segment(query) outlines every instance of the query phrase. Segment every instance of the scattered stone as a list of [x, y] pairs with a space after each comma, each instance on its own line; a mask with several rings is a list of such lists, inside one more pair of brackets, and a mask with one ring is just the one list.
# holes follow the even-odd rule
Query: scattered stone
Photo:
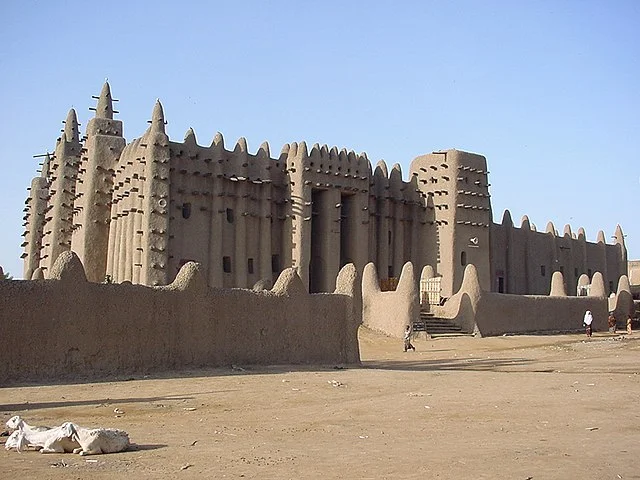
[[192, 465], [190, 464], [186, 464], [182, 466], [181, 465], [180, 470], [185, 470], [191, 467]]

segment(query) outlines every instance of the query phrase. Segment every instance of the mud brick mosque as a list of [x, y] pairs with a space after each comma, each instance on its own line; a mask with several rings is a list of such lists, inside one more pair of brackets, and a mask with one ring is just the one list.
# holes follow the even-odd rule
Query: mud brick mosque
[[125, 141], [122, 122], [114, 118], [113, 99], [106, 83], [82, 138], [74, 109], [70, 111], [53, 153], [45, 158], [40, 176], [33, 179], [25, 207], [24, 278], [46, 278], [59, 254], [72, 249], [82, 261], [89, 281], [165, 285], [173, 281], [182, 265], [191, 260], [199, 263], [210, 287], [250, 287], [259, 282], [272, 283], [285, 267], [295, 267], [310, 292], [333, 292], [340, 267], [353, 262], [360, 273], [368, 262], [374, 262], [381, 280], [397, 277], [406, 261], [411, 261], [418, 271], [429, 264], [440, 279], [441, 296], [449, 297], [459, 289], [466, 264], [474, 264], [483, 290], [517, 294], [548, 294], [553, 272], [562, 271], [569, 294], [575, 294], [579, 276], [602, 272], [606, 288], [613, 292], [620, 276], [627, 274], [627, 255], [621, 228], [617, 226], [613, 244], [606, 244], [604, 232], [599, 231], [596, 243], [588, 242], [583, 228], [574, 233], [568, 225], [560, 235], [551, 223], [540, 233], [524, 216], [519, 227], [514, 226], [508, 210], [499, 224], [493, 222], [486, 157], [456, 150], [439, 151], [416, 157], [411, 163], [407, 182], [398, 163], [389, 170], [383, 161], [373, 167], [366, 155], [315, 143], [310, 149], [305, 142], [285, 144], [278, 156], [273, 156], [266, 141], [252, 154], [244, 137], [228, 150], [221, 134], [216, 134], [210, 146], [198, 146], [194, 132], [189, 128], [182, 142], [171, 141], [165, 132], [165, 117], [160, 101], [154, 106], [150, 126], [141, 138]]

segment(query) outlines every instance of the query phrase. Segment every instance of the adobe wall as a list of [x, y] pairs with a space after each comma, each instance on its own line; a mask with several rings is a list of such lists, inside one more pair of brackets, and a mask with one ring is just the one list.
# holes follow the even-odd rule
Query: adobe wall
[[0, 337], [5, 341], [0, 353], [0, 385], [23, 381], [49, 381], [53, 379], [90, 378], [188, 368], [254, 364], [359, 363], [357, 332], [359, 321], [354, 315], [355, 268], [349, 264], [340, 271], [335, 293], [310, 295], [293, 269], [284, 270], [272, 290], [219, 289], [209, 288], [196, 263], [185, 264], [172, 284], [160, 287], [125, 284], [100, 284], [87, 282], [83, 268], [77, 256], [71, 252], [64, 252], [54, 266], [49, 280], [17, 281], [0, 282]]
[[413, 326], [414, 321], [418, 321], [420, 314], [419, 295], [412, 264], [408, 261], [404, 266], [397, 286], [395, 291], [381, 292], [375, 265], [371, 262], [365, 266], [362, 277], [362, 316], [363, 324], [367, 327], [393, 337], [402, 338], [407, 325]]
[[538, 232], [525, 215], [522, 219], [520, 228], [514, 227], [510, 213], [506, 209], [501, 224], [491, 224], [491, 288], [486, 290], [499, 292], [499, 277], [503, 280], [503, 293], [545, 295], [549, 290], [552, 276], [555, 271], [561, 271], [566, 282], [568, 295], [576, 295], [576, 286], [581, 274], [587, 274], [591, 279], [595, 272], [601, 272], [604, 280], [606, 293], [615, 292], [619, 278], [627, 273], [626, 254], [623, 243], [623, 235], [619, 226], [615, 229], [615, 244], [606, 244], [603, 231], [598, 232], [596, 243], [587, 242], [584, 229], [580, 228], [577, 235], [573, 234], [569, 225], [564, 226], [563, 234], [559, 235], [552, 222], [548, 223], [545, 232]]
[[465, 271], [465, 276], [460, 290], [442, 307], [433, 309], [436, 315], [452, 319], [463, 327], [464, 331], [477, 333], [483, 336], [489, 336], [507, 333], [560, 332], [581, 331], [585, 310], [591, 310], [594, 318], [593, 325], [594, 331], [606, 331], [609, 307], [622, 316], [632, 308], [626, 275], [621, 277], [617, 296], [612, 299], [606, 298], [604, 282], [599, 272], [594, 273], [590, 296], [582, 297], [567, 296], [561, 272], [556, 272], [553, 276], [550, 295], [511, 295], [485, 291], [480, 288], [476, 270], [473, 265], [469, 265]]

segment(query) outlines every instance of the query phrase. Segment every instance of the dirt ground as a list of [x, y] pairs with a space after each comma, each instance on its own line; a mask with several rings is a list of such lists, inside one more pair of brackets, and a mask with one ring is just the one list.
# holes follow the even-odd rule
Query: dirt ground
[[88, 457], [70, 454], [45, 454], [0, 450], [0, 474], [3, 478], [74, 479], [152, 478], [157, 479], [231, 478], [476, 479], [640, 479], [640, 332], [630, 336], [599, 333], [588, 341], [581, 335], [416, 339], [417, 352], [402, 352], [401, 341], [360, 330], [362, 367], [242, 367], [188, 372], [170, 378], [157, 375], [121, 381], [64, 385], [0, 388], [0, 419], [3, 423], [17, 413], [32, 424], [57, 425], [68, 419], [86, 427], [105, 426], [127, 430], [134, 444], [130, 452]]

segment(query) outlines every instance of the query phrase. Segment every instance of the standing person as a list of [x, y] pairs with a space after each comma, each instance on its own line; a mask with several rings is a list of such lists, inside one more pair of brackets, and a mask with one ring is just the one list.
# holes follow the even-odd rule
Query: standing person
[[608, 323], [609, 332], [612, 333], [616, 333], [616, 320], [614, 314], [614, 312], [609, 312]]
[[591, 337], [592, 335], [592, 323], [593, 319], [591, 311], [587, 310], [584, 316], [583, 323], [583, 327], [584, 325], [587, 337]]
[[628, 315], [627, 321], [626, 323], [627, 335], [631, 335], [632, 333], [632, 319], [631, 315]]
[[410, 325], [407, 325], [405, 329], [404, 338], [404, 352], [407, 352], [407, 350], [411, 349], [415, 352], [415, 347], [411, 344], [410, 339], [412, 333]]

